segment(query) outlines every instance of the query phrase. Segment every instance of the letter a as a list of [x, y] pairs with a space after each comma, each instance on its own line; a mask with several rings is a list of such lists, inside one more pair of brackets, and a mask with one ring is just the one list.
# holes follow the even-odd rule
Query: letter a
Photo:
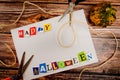
[[43, 63], [39, 65], [40, 67], [40, 73], [46, 73], [47, 71], [46, 67], [46, 63]]

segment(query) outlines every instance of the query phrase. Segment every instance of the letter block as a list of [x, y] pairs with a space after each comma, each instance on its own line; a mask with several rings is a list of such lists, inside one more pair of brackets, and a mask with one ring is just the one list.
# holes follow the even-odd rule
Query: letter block
[[92, 57], [93, 59], [92, 53], [88, 53], [90, 54], [87, 54], [88, 60], [92, 60]]
[[51, 63], [53, 70], [57, 70], [58, 68], [57, 62], [53, 62]]
[[72, 60], [68, 60], [66, 61], [65, 62], [65, 66], [69, 66], [74, 64], [73, 63]]
[[30, 35], [36, 35], [36, 27], [31, 27], [30, 30]]
[[87, 60], [87, 57], [84, 51], [83, 51], [79, 53], [78, 56], [79, 61], [82, 62]]
[[46, 32], [51, 30], [51, 25], [49, 24], [45, 24], [44, 27], [44, 31]]
[[38, 30], [38, 32], [43, 32], [43, 28], [41, 27], [39, 27]]
[[20, 38], [24, 38], [24, 30], [18, 30], [19, 39]]
[[46, 63], [43, 63], [39, 65], [40, 67], [40, 73], [46, 73], [47, 71], [46, 67]]
[[58, 67], [60, 68], [64, 68], [65, 66], [65, 65], [64, 61], [58, 61], [60, 62], [56, 62], [58, 63]]
[[33, 74], [35, 75], [39, 75], [39, 68], [37, 67], [33, 67]]

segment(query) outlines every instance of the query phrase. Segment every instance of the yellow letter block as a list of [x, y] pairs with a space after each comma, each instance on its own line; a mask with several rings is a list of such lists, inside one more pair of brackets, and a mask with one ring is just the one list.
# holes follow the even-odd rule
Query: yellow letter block
[[46, 32], [51, 30], [51, 25], [49, 24], [45, 24], [44, 27], [44, 31]]

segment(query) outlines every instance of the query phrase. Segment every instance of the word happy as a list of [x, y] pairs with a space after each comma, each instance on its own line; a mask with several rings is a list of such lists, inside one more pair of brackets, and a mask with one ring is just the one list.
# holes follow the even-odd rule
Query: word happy
[[23, 38], [27, 36], [31, 36], [35, 35], [40, 32], [46, 32], [51, 30], [51, 25], [49, 24], [44, 24], [44, 27], [37, 27], [39, 28], [35, 27], [31, 27], [27, 30], [22, 30], [24, 29], [18, 30], [18, 34], [19, 38]]
[[33, 74], [35, 75], [39, 75], [41, 73], [45, 73], [56, 70], [64, 68], [68, 66], [71, 66], [75, 64], [79, 64], [77, 63], [88, 61], [92, 59], [92, 54], [90, 53], [86, 55], [87, 54], [83, 51], [81, 52], [79, 52], [77, 57], [75, 57], [70, 60], [62, 61], [52, 62], [49, 64], [43, 63], [39, 64], [39, 67], [33, 67]]

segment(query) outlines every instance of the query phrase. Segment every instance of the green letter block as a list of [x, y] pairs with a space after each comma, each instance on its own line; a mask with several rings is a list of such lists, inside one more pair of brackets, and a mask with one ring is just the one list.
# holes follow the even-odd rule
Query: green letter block
[[65, 66], [65, 65], [64, 61], [58, 61], [60, 62], [56, 62], [58, 63], [58, 67], [60, 68], [64, 68]]
[[87, 57], [84, 51], [83, 51], [79, 53], [78, 54], [78, 58], [80, 62], [86, 61], [87, 59]]

